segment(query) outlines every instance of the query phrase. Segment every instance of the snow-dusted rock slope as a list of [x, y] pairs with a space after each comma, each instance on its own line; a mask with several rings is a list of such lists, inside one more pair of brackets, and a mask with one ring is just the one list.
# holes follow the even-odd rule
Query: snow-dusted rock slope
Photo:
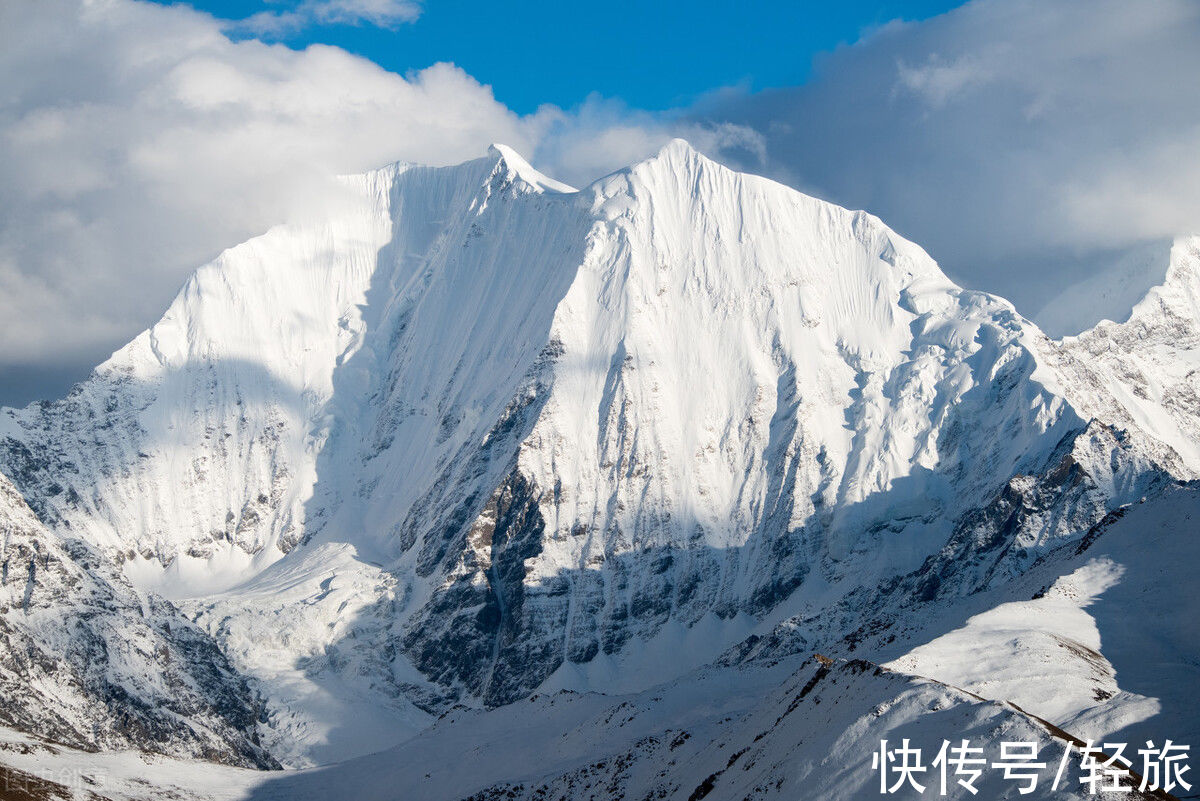
[[[575, 801], [579, 799], [662, 799], [666, 801], [742, 801], [746, 799], [857, 801], [880, 796], [878, 771], [871, 766], [882, 739], [894, 744], [906, 738], [925, 753], [926, 772], [916, 775], [925, 792], [906, 785], [889, 796], [902, 798], [1019, 799], [1150, 798], [1135, 792], [1089, 795], [1080, 780], [1077, 737], [1011, 705], [989, 701], [936, 680], [890, 671], [863, 660], [837, 661], [826, 667], [812, 659], [789, 674], [778, 671], [706, 670], [643, 693], [617, 699], [594, 694], [541, 695], [486, 713], [462, 711], [448, 715], [417, 739], [389, 750], [324, 769], [264, 777], [248, 796], [255, 801], [315, 801], [346, 793], [364, 801], [394, 799], [397, 786], [413, 801]], [[1021, 782], [1005, 781], [1001, 769], [984, 770], [970, 793], [951, 772], [943, 795], [937, 769], [928, 767], [945, 736], [987, 745], [984, 752], [994, 759], [999, 741], [1036, 742], [1042, 763], [1033, 794], [1020, 793]], [[1056, 790], [1051, 790], [1065, 751], [1068, 755]]]
[[656, 156], [577, 191], [541, 175], [505, 147], [454, 168], [397, 165], [345, 181], [349, 200], [325, 224], [282, 227], [230, 250], [192, 276], [162, 320], [113, 356], [64, 400], [0, 413], [0, 468], [51, 531], [83, 541], [148, 597], [172, 597], [266, 696], [265, 743], [289, 765], [338, 759], [398, 742], [453, 704], [497, 706], [549, 688], [635, 693], [720, 658], [727, 665], [800, 653], [881, 652], [915, 631], [924, 611], [1006, 585], [1121, 506], [1200, 473], [1196, 428], [1197, 239], [1179, 241], [1165, 286], [1151, 294], [1128, 321], [1055, 343], [1000, 298], [956, 287], [924, 252], [878, 220], [717, 165], [677, 139]]
[[258, 699], [210, 638], [160, 597], [140, 597], [119, 572], [91, 547], [46, 531], [7, 480], [0, 476], [0, 722], [52, 740], [88, 750], [136, 748], [263, 769], [278, 764], [260, 747], [257, 727]]

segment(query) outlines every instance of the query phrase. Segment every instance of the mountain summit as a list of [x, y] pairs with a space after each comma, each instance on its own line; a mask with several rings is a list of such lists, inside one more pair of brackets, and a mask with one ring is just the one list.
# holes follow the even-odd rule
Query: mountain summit
[[[762, 178], [731, 171], [676, 139], [651, 158], [576, 190], [544, 176], [501, 144], [480, 159], [444, 169], [400, 164], [345, 180], [356, 200], [322, 225], [280, 227], [228, 251], [193, 275], [161, 320], [118, 352], [64, 400], [0, 414], [0, 466], [44, 525], [109, 559], [140, 594], [168, 597], [264, 696], [263, 743], [290, 766], [335, 760], [396, 743], [457, 704], [491, 709], [551, 689], [638, 693], [712, 663], [735, 667], [822, 653], [879, 657], [938, 633], [921, 630], [964, 599], [998, 593], [1084, 538], [1114, 511], [1197, 475], [1197, 388], [1176, 355], [1196, 353], [1195, 240], [1180, 240], [1168, 285], [1147, 298], [1129, 321], [1056, 343], [1000, 298], [955, 286], [925, 252], [870, 215], [826, 203]], [[1128, 376], [1152, 393], [1130, 395]]]

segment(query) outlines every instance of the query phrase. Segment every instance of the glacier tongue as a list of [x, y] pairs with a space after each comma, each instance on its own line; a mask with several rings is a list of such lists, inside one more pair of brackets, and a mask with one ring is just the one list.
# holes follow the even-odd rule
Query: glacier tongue
[[[802, 651], [816, 642], [874, 643], [875, 624], [997, 584], [1172, 476], [1192, 477], [1200, 467], [1195, 435], [1196, 239], [1177, 244], [1168, 284], [1141, 304], [1130, 321], [1054, 343], [1000, 298], [956, 287], [924, 252], [875, 219], [721, 167], [676, 139], [656, 156], [577, 191], [540, 174], [504, 145], [455, 168], [398, 165], [344, 180], [352, 201], [321, 225], [283, 226], [226, 252], [191, 278], [161, 321], [117, 353], [63, 401], [0, 412], [0, 467], [50, 529], [79, 538], [118, 563], [141, 592], [171, 596], [216, 637], [238, 669], [255, 678], [267, 699], [271, 750], [292, 765], [342, 758], [421, 727], [452, 703], [501, 705], [542, 687], [638, 691], [709, 662]], [[1128, 380], [1153, 388], [1146, 398], [1128, 394]], [[361, 741], [344, 739], [363, 720]]]

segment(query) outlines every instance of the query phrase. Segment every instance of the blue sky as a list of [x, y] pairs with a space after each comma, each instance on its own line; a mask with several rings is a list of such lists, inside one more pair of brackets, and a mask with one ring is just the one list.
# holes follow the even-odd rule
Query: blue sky
[[[858, 39], [862, 33], [895, 19], [921, 20], [960, 5], [950, 0], [854, 0], [810, 2], [668, 2], [527, 0], [517, 3], [470, 0], [436, 0], [421, 7], [418, 19], [384, 28], [368, 24], [309, 25], [272, 38], [297, 49], [316, 42], [335, 45], [369, 59], [391, 71], [403, 73], [442, 61], [452, 62], [494, 89], [497, 99], [519, 113], [529, 113], [546, 102], [570, 109], [594, 92], [641, 109], [659, 110], [686, 105], [709, 90], [735, 85], [751, 89], [796, 85], [808, 79], [814, 56]], [[190, 5], [224, 19], [243, 19], [265, 10], [277, 12], [296, 7], [298, 2], [247, 2], [236, 0], [197, 0]]]

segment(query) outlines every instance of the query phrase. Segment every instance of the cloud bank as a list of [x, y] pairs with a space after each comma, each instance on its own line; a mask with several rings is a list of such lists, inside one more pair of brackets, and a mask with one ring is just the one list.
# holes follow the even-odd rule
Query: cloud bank
[[[1048, 298], [1101, 271], [1139, 260], [1130, 254], [1165, 251], [1156, 241], [1200, 229], [1200, 37], [1200, 4], [1187, 0], [1130, 3], [1119, 0], [979, 0], [922, 23], [893, 23], [821, 60], [817, 78], [806, 86], [749, 96], [723, 95], [708, 99], [697, 118], [747, 124], [764, 135], [767, 169], [776, 178], [845, 205], [868, 209], [931, 252], [951, 274], [968, 285], [1001, 292], [1058, 333], [1096, 321], [1098, 315], [1090, 308], [1080, 315], [1061, 305], [1040, 312]], [[1113, 295], [1104, 312], [1119, 315], [1136, 298]], [[1135, 296], [1145, 285], [1130, 285]]]
[[212, 18], [184, 9], [114, 0], [29, 2], [19, 0], [0, 9], [0, 29], [21, 32], [0, 53], [5, 92], [0, 114], [0, 278], [0, 362], [101, 358], [160, 312], [189, 270], [224, 248], [296, 213], [327, 191], [333, 174], [367, 169], [400, 157], [439, 164], [475, 156], [496, 137], [527, 148], [537, 139], [539, 119], [521, 119], [494, 100], [490, 90], [452, 66], [436, 65], [404, 79], [335, 48], [315, 46], [300, 52], [255, 41], [231, 42]]

